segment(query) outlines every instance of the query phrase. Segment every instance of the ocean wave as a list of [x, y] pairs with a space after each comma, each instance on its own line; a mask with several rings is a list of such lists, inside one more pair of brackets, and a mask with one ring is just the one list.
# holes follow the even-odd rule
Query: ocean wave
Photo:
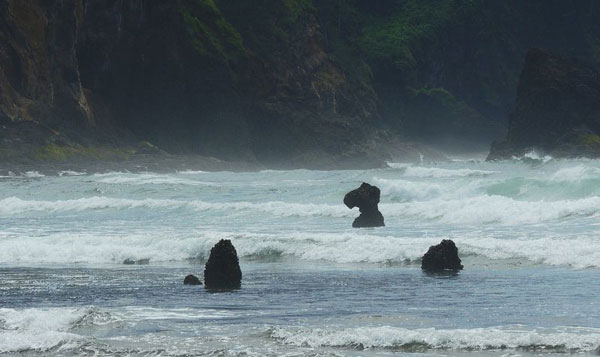
[[403, 176], [409, 177], [424, 178], [436, 178], [459, 177], [487, 176], [493, 175], [498, 173], [498, 171], [492, 171], [469, 169], [450, 169], [430, 167], [413, 166], [409, 166], [405, 168]]
[[592, 217], [600, 214], [600, 197], [596, 196], [576, 200], [538, 201], [522, 201], [503, 196], [491, 196], [486, 195], [473, 197], [450, 199], [439, 199], [427, 201], [418, 201], [402, 203], [380, 205], [380, 209], [385, 217], [401, 217], [455, 225], [474, 225], [491, 224], [510, 225], [533, 224], [560, 220], [571, 217]]
[[87, 174], [85, 172], [81, 172], [70, 170], [66, 170], [58, 172], [58, 176], [62, 177], [63, 176], [82, 176]]
[[190, 175], [194, 175], [208, 173], [208, 171], [196, 170], [184, 170], [180, 171], [177, 171], [178, 174]]
[[600, 330], [567, 327], [548, 330], [541, 329], [529, 330], [517, 327], [509, 328], [441, 329], [430, 328], [420, 329], [410, 329], [387, 326], [377, 327], [343, 328], [317, 328], [313, 329], [293, 328], [275, 328], [270, 331], [270, 337], [282, 343], [288, 345], [310, 347], [334, 347], [358, 349], [388, 349], [411, 352], [441, 349], [446, 350], [463, 350], [467, 351], [496, 350], [516, 350], [581, 353], [598, 351], [600, 346]]
[[46, 176], [42, 174], [37, 171], [28, 171], [24, 173], [23, 176], [29, 178], [37, 178], [44, 177]]
[[221, 239], [231, 239], [241, 259], [271, 261], [287, 257], [308, 261], [326, 261], [336, 263], [362, 263], [392, 265], [419, 265], [421, 257], [431, 245], [437, 244], [443, 239], [453, 239], [459, 248], [459, 255], [474, 265], [489, 265], [490, 261], [515, 260], [522, 263], [567, 266], [575, 268], [600, 267], [600, 242], [594, 237], [558, 237], [501, 239], [490, 236], [483, 236], [477, 232], [452, 236], [416, 237], [381, 236], [359, 231], [334, 233], [304, 232], [277, 233], [229, 232], [203, 230], [196, 233], [183, 235], [173, 231], [116, 235], [97, 233], [55, 233], [47, 236], [33, 237], [0, 235], [0, 265], [90, 264], [122, 264], [125, 259], [148, 259], [151, 264], [173, 261], [205, 260], [212, 246]]
[[[572, 217], [594, 217], [600, 214], [600, 197], [596, 196], [571, 200], [541, 201], [524, 201], [497, 195], [485, 195], [461, 198], [459, 189], [452, 191], [455, 198], [443, 197], [416, 202], [418, 188], [411, 190], [407, 185], [405, 192], [387, 185], [383, 192], [398, 190], [396, 199], [405, 202], [380, 204], [380, 209], [389, 225], [400, 224], [405, 220], [460, 225], [471, 225], [492, 224], [509, 225], [532, 224], [555, 221]], [[237, 202], [211, 202], [196, 200], [154, 199], [131, 199], [94, 196], [80, 199], [48, 201], [36, 200], [25, 200], [15, 197], [10, 197], [0, 200], [0, 216], [12, 216], [21, 214], [38, 212], [55, 214], [60, 212], [93, 210], [162, 209], [166, 210], [183, 208], [198, 212], [211, 211], [221, 211], [246, 212], [247, 214], [264, 213], [277, 217], [317, 217], [350, 218], [357, 216], [357, 209], [351, 210], [341, 204], [336, 205], [321, 203], [295, 203], [278, 201], [256, 202], [241, 201]], [[434, 186], [430, 186], [430, 191], [425, 190], [421, 193], [423, 200], [438, 193]]]
[[593, 167], [581, 165], [576, 165], [578, 166], [574, 166], [563, 168], [561, 168], [552, 174], [549, 178], [550, 181], [558, 182], [562, 183], [571, 182], [577, 182], [585, 180], [594, 179], [600, 179], [600, 169], [596, 167]]
[[254, 202], [241, 201], [237, 202], [209, 202], [196, 200], [150, 199], [136, 199], [114, 198], [98, 196], [84, 198], [65, 200], [48, 201], [36, 200], [24, 200], [17, 197], [10, 197], [0, 200], [0, 215], [8, 216], [30, 212], [48, 212], [53, 213], [57, 212], [114, 209], [118, 210], [142, 208], [153, 209], [161, 208], [165, 209], [188, 208], [198, 211], [217, 210], [248, 211], [256, 211], [268, 213], [281, 217], [302, 216], [306, 217], [313, 216], [348, 217], [357, 214], [341, 204], [337, 205], [302, 203], [289, 203], [280, 201]]
[[406, 163], [402, 163], [386, 162], [387, 166], [392, 169], [404, 169], [408, 167], [413, 165], [414, 164]]
[[77, 347], [83, 337], [69, 331], [75, 324], [93, 312], [88, 308], [52, 308], [42, 309], [38, 308], [16, 309], [0, 308], [0, 319], [3, 323], [0, 333], [0, 353], [21, 353], [29, 351], [46, 352], [50, 350], [54, 352]]
[[100, 176], [97, 180], [98, 183], [111, 184], [136, 185], [185, 185], [196, 186], [201, 185], [208, 186], [213, 185], [212, 183], [176, 177], [170, 175], [152, 174], [119, 174], [117, 175]]
[[531, 151], [519, 157], [515, 156], [512, 157], [512, 160], [526, 163], [541, 164], [545, 164], [555, 159], [551, 156], [547, 155], [543, 156], [541, 156], [534, 150]]
[[28, 212], [52, 212], [75, 211], [113, 209], [121, 209], [145, 207], [148, 208], [163, 208], [176, 207], [186, 203], [183, 201], [153, 199], [145, 199], [139, 200], [95, 196], [83, 198], [66, 200], [47, 201], [37, 200], [24, 200], [17, 197], [10, 197], [0, 200], [0, 215], [11, 215], [20, 214]]
[[384, 198], [403, 202], [417, 200], [428, 200], [434, 198], [440, 197], [448, 188], [442, 186], [441, 184], [424, 182], [416, 182], [404, 180], [392, 179], [387, 179], [375, 177], [373, 179], [373, 183], [379, 187]]
[[29, 171], [16, 173], [12, 171], [8, 171], [6, 175], [0, 175], [0, 178], [41, 178], [46, 176], [38, 171]]

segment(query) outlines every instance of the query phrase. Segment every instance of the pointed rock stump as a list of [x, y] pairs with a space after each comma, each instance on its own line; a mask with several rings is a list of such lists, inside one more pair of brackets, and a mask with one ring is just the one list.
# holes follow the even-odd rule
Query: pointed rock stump
[[212, 249], [208, 260], [205, 266], [204, 277], [205, 288], [214, 289], [231, 289], [240, 288], [241, 284], [242, 273], [239, 264], [237, 253], [230, 240], [220, 240]]

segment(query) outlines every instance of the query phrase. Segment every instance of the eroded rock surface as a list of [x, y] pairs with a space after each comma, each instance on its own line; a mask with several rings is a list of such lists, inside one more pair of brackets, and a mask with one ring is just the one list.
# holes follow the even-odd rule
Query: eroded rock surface
[[202, 285], [202, 282], [195, 276], [191, 274], [188, 274], [184, 279], [184, 285]]
[[600, 73], [591, 66], [577, 59], [562, 57], [546, 50], [532, 48], [528, 53], [520, 79], [516, 106], [510, 117], [509, 129], [506, 137], [492, 145], [488, 160], [509, 159], [514, 156], [518, 157], [532, 151], [545, 155], [556, 157], [600, 157]]
[[455, 244], [452, 240], [442, 240], [440, 244], [436, 245], [430, 247], [423, 257], [421, 266], [423, 270], [431, 272], [454, 271], [462, 270], [463, 266], [459, 257], [458, 256], [458, 250]]
[[362, 214], [353, 221], [352, 227], [356, 228], [367, 227], [377, 227], [384, 226], [384, 217], [378, 209], [378, 204], [380, 200], [380, 191], [378, 187], [363, 182], [360, 187], [347, 193], [344, 198], [344, 204], [351, 209], [357, 206]]
[[239, 288], [241, 285], [242, 273], [239, 265], [239, 261], [236, 250], [230, 240], [220, 240], [212, 249], [208, 260], [206, 264], [204, 273], [205, 285], [207, 288], [218, 289], [232, 289]]

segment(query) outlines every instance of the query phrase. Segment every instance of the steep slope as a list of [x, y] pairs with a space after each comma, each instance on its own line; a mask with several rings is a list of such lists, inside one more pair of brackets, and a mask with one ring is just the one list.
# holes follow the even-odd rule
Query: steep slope
[[[2, 125], [0, 129], [0, 154], [5, 157], [38, 144], [46, 144], [63, 140], [62, 129], [67, 126], [84, 130], [95, 121], [80, 82], [74, 48], [81, 19], [81, 4], [56, 3], [52, 5], [29, 1], [3, 1], [0, 6], [0, 121]], [[56, 44], [48, 47], [49, 42]]]
[[501, 135], [509, 113], [514, 105], [519, 75], [527, 49], [534, 47], [545, 47], [564, 54], [583, 58], [591, 62], [600, 63], [600, 22], [596, 21], [600, 14], [600, 4], [592, 0], [579, 0], [568, 2], [557, 0], [507, 1], [411, 0], [376, 2], [366, 0], [347, 0], [331, 2], [315, 2], [320, 12], [320, 18], [336, 58], [352, 58], [352, 63], [346, 67], [350, 76], [363, 79], [371, 75], [371, 84], [379, 99], [379, 110], [384, 123], [401, 131], [409, 137], [430, 142], [436, 142], [448, 139], [458, 144], [465, 141], [486, 141]]
[[319, 1], [305, 0], [184, 0], [162, 1], [136, 0], [0, 0], [0, 158], [14, 160], [83, 157], [126, 157], [137, 152], [158, 152], [150, 142], [171, 153], [204, 155], [284, 167], [315, 167], [377, 165], [395, 156], [416, 157], [426, 149], [408, 143], [413, 140], [429, 143], [467, 146], [471, 141], [487, 142], [500, 136], [515, 99], [518, 76], [527, 47], [542, 46], [592, 62], [600, 60], [600, 6], [593, 0], [562, 1], [402, 0], [375, 3], [368, 0]]
[[[101, 145], [105, 141], [118, 143], [148, 140], [173, 153], [190, 153], [285, 166], [317, 166], [346, 161], [371, 166], [380, 165], [395, 149], [383, 147], [390, 142], [375, 129], [376, 103], [374, 93], [356, 91], [348, 83], [340, 66], [333, 62], [326, 51], [315, 8], [307, 1], [224, 2], [219, 6], [211, 0], [182, 0], [163, 2], [140, 0], [81, 0], [69, 1], [6, 0], [3, 10], [5, 47], [3, 61], [1, 113], [7, 125], [16, 128], [5, 133], [5, 146], [16, 152], [15, 141], [33, 144], [32, 151], [71, 153], [75, 144]], [[251, 22], [235, 16], [254, 12]], [[23, 126], [33, 126], [29, 133]], [[59, 141], [54, 133], [62, 133]], [[220, 6], [227, 12], [227, 20]]]
[[557, 157], [577, 157], [581, 156], [600, 157], [600, 73], [590, 66], [579, 60], [557, 56], [548, 51], [537, 49], [533, 49], [528, 52], [524, 68], [520, 80], [516, 107], [510, 118], [509, 130], [506, 137], [492, 145], [488, 160], [502, 159], [522, 155], [532, 150]]

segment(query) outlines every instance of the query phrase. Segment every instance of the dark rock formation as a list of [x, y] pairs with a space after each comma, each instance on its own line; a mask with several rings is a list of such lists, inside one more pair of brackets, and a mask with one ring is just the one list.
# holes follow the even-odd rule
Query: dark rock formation
[[242, 273], [239, 264], [237, 253], [230, 240], [220, 240], [212, 249], [208, 260], [206, 264], [204, 273], [205, 285], [207, 288], [220, 289], [226, 289], [239, 288], [241, 284]]
[[356, 228], [365, 227], [377, 227], [384, 226], [384, 218], [378, 209], [378, 204], [380, 200], [380, 190], [375, 186], [363, 182], [360, 187], [347, 193], [344, 198], [344, 204], [351, 209], [357, 206], [362, 214], [353, 221], [352, 227]]
[[561, 57], [546, 50], [531, 49], [527, 55], [519, 83], [516, 107], [511, 115], [508, 133], [505, 138], [492, 145], [488, 160], [506, 159], [515, 156], [520, 156], [534, 149], [539, 154], [550, 155], [554, 157], [600, 157], [600, 74], [591, 66], [577, 59]]
[[184, 279], [184, 285], [202, 285], [202, 282], [195, 276], [191, 274], [188, 274]]
[[452, 240], [442, 240], [440, 244], [430, 247], [423, 257], [421, 268], [426, 271], [433, 272], [440, 272], [445, 270], [456, 271], [464, 269], [460, 259], [458, 256], [458, 250], [455, 244]]
[[150, 260], [146, 258], [144, 259], [135, 260], [135, 259], [128, 258], [123, 261], [124, 266], [125, 265], [148, 265]]

